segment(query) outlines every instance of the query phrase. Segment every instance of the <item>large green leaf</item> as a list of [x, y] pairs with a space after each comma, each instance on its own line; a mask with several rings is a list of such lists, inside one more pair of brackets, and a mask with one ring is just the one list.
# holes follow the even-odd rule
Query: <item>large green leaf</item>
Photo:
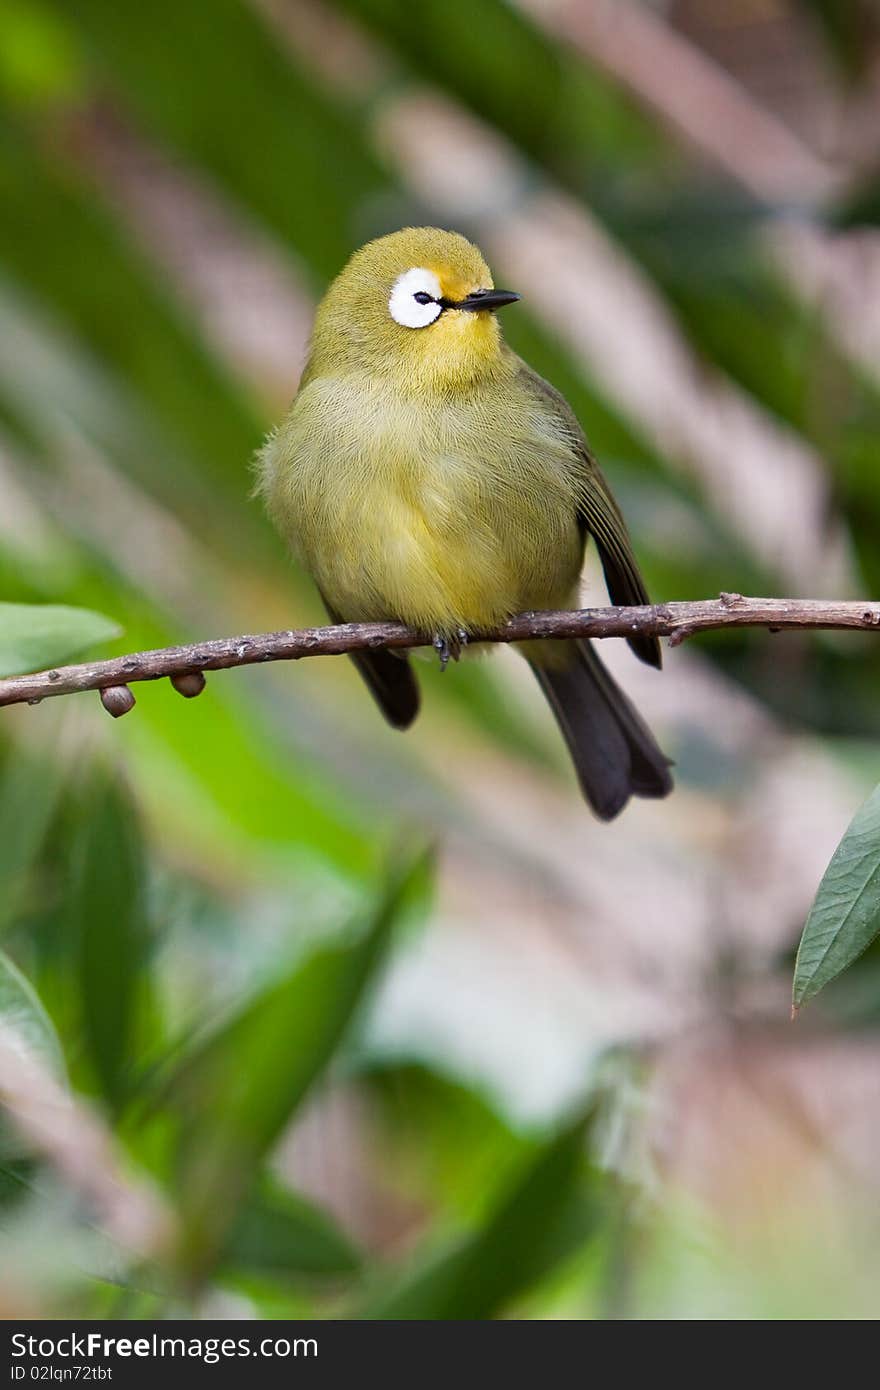
[[67, 924], [74, 944], [85, 1043], [99, 1086], [110, 1103], [117, 1107], [125, 1097], [133, 1060], [142, 971], [151, 936], [145, 898], [145, 864], [135, 808], [125, 790], [109, 773], [96, 776], [80, 807], [72, 860], [72, 879], [66, 901]]
[[115, 621], [101, 614], [82, 609], [53, 605], [0, 603], [0, 675], [9, 676], [33, 671], [63, 663], [99, 643], [112, 640], [120, 635], [121, 629]]
[[488, 1217], [482, 1229], [416, 1269], [411, 1276], [368, 1305], [364, 1315], [374, 1319], [484, 1320], [496, 1316], [518, 1295], [526, 1291], [584, 1244], [597, 1228], [596, 1199], [585, 1156], [585, 1140], [592, 1112], [566, 1127], [528, 1160]]
[[182, 1119], [177, 1192], [183, 1223], [182, 1262], [193, 1276], [204, 1272], [219, 1254], [241, 1200], [253, 1184], [258, 1167], [332, 1057], [383, 958], [393, 926], [411, 884], [420, 875], [420, 858], [404, 872], [395, 873], [377, 900], [365, 930], [317, 950], [267, 986], [186, 1058], [170, 1085], [169, 1103]]
[[856, 814], [834, 854], [824, 875], [804, 929], [798, 951], [793, 982], [793, 1004], [796, 1009], [811, 998], [862, 954], [880, 932], [880, 790], [878, 786]]

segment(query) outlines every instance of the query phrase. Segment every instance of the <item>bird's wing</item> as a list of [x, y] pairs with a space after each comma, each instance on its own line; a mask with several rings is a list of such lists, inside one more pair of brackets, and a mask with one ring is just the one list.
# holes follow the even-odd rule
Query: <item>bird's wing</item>
[[[552, 413], [570, 440], [580, 479], [578, 510], [579, 524], [596, 542], [611, 602], [621, 605], [646, 605], [650, 601], [634, 555], [626, 523], [602, 473], [590, 450], [578, 420], [565, 398], [526, 364], [521, 362], [520, 371], [523, 382], [539, 399], [543, 408]], [[660, 644], [656, 638], [639, 635], [626, 639], [634, 653], [647, 664], [660, 668], [662, 661]]]

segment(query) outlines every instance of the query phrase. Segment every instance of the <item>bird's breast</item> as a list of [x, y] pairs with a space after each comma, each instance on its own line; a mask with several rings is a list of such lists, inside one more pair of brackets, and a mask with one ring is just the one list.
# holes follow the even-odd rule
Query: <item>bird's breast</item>
[[392, 616], [434, 632], [488, 626], [521, 609], [567, 600], [578, 577], [580, 550], [571, 480], [566, 477], [564, 454], [534, 421], [499, 402], [442, 403], [432, 410], [419, 402], [390, 399], [375, 391], [314, 382], [300, 395], [268, 458], [270, 508], [311, 571], [330, 604], [350, 621]]

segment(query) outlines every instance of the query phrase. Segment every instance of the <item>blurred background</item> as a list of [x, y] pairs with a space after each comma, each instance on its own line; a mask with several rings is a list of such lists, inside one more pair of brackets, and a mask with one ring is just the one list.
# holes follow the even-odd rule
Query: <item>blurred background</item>
[[[880, 954], [872, 952], [790, 1025], [790, 971], [801, 926], [835, 843], [879, 774], [880, 649], [867, 635], [729, 632], [669, 650], [661, 676], [610, 642], [602, 650], [676, 762], [676, 795], [600, 826], [586, 812], [538, 689], [511, 653], [440, 672], [424, 667], [424, 714], [406, 739], [385, 727], [347, 660], [332, 659], [218, 673], [193, 703], [164, 683], [136, 687], [137, 709], [117, 724], [87, 695], [2, 711], [0, 732], [0, 1013], [12, 1027], [0, 1067], [11, 1114], [0, 1127], [0, 1306], [6, 1316], [858, 1318], [878, 1315]], [[420, 0], [151, 0], [6, 0], [0, 20], [0, 599], [97, 609], [122, 629], [101, 654], [321, 622], [320, 606], [251, 498], [251, 455], [294, 395], [315, 302], [354, 247], [400, 225], [434, 223], [467, 233], [524, 302], [503, 323], [510, 343], [571, 400], [626, 513], [653, 598], [710, 598], [722, 590], [806, 597], [877, 596], [880, 576], [880, 12], [872, 0]], [[586, 601], [605, 601], [597, 574], [587, 567]]]

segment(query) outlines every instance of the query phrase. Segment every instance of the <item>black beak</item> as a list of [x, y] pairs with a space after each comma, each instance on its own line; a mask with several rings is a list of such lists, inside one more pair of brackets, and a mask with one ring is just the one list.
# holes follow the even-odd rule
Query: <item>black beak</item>
[[492, 289], [479, 289], [474, 291], [462, 300], [451, 302], [448, 307], [471, 312], [486, 311], [493, 311], [520, 300], [521, 296], [517, 293], [511, 291]]

